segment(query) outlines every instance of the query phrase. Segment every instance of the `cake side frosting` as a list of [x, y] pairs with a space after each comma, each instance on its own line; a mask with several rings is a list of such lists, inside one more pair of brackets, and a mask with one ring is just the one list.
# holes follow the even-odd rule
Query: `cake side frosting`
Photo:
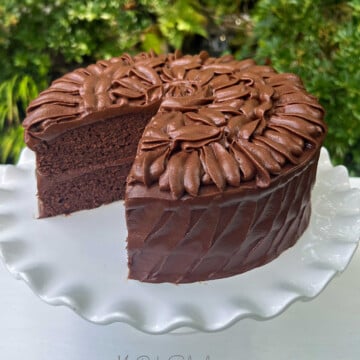
[[[273, 179], [271, 186], [265, 189], [252, 187], [227, 188], [224, 192], [176, 199], [160, 196], [150, 196], [137, 190], [146, 188], [140, 185], [130, 185], [131, 192], [126, 201], [126, 211], [128, 231], [128, 239], [127, 246], [130, 278], [153, 283], [165, 282], [182, 283], [211, 280], [235, 275], [265, 264], [274, 259], [287, 249], [295, 244], [308, 226], [311, 212], [310, 194], [315, 180], [317, 163], [320, 149], [314, 152], [307, 152], [305, 161]], [[149, 190], [157, 190], [154, 186]]]
[[252, 60], [237, 61], [230, 55], [212, 59], [205, 51], [195, 56], [176, 54], [160, 55], [143, 53], [133, 57], [126, 54], [108, 61], [101, 61], [84, 69], [78, 69], [57, 80], [34, 101], [29, 105], [27, 117], [24, 122], [28, 143], [33, 145], [42, 140], [48, 141], [70, 129], [128, 112], [135, 112], [150, 106], [158, 106], [158, 112], [150, 121], [143, 134], [133, 166], [128, 179], [131, 184], [140, 183], [148, 187], [156, 183], [162, 191], [170, 192], [175, 199], [185, 195], [196, 196], [201, 186], [214, 185], [221, 191], [228, 187], [239, 187], [242, 183], [255, 180], [256, 186], [262, 188], [270, 186], [271, 178], [278, 176], [286, 164], [296, 165], [306, 149], [319, 147], [327, 128], [323, 121], [323, 110], [314, 97], [307, 93], [300, 79], [295, 74], [279, 74], [269, 66], [259, 66]]

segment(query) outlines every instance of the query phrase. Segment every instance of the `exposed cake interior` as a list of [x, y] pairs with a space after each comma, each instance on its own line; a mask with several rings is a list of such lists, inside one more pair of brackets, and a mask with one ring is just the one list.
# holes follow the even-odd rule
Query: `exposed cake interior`
[[135, 156], [139, 140], [146, 125], [154, 110], [148, 108], [146, 112], [128, 113], [69, 130], [51, 141], [40, 143], [36, 145], [37, 172], [39, 201], [39, 217], [47, 217], [59, 214], [65, 214], [84, 209], [91, 209], [124, 198], [127, 177]]

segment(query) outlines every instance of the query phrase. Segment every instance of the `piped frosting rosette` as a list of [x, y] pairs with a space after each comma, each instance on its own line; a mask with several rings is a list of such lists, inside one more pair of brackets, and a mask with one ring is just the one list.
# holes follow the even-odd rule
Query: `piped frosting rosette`
[[160, 190], [169, 191], [175, 199], [185, 194], [196, 196], [202, 185], [215, 185], [221, 192], [227, 187], [238, 187], [244, 182], [255, 180], [257, 187], [269, 187], [272, 177], [278, 175], [286, 164], [296, 165], [307, 148], [317, 147], [326, 131], [326, 126], [323, 121], [324, 111], [315, 98], [307, 93], [300, 79], [295, 74], [279, 74], [270, 66], [259, 66], [252, 60], [237, 61], [230, 55], [212, 59], [205, 51], [196, 56], [177, 53], [157, 56], [153, 53], [143, 53], [133, 57], [126, 55], [79, 69], [57, 80], [34, 101], [30, 104], [24, 125], [34, 139], [50, 139], [59, 132], [88, 123], [99, 112], [108, 112], [113, 117], [117, 113], [143, 108], [158, 103], [158, 112], [150, 121], [143, 134], [129, 179], [133, 183], [141, 183], [147, 186], [158, 183]]

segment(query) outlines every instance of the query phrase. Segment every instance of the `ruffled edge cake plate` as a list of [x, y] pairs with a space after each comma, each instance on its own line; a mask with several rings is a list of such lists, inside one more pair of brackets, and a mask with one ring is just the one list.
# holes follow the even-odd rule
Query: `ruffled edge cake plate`
[[315, 186], [312, 195], [312, 213], [310, 225], [296, 245], [268, 264], [240, 275], [224, 279], [188, 284], [150, 284], [127, 279], [126, 236], [125, 212], [123, 202], [118, 202], [88, 211], [82, 211], [69, 215], [37, 220], [37, 208], [34, 153], [25, 148], [17, 166], [0, 166], [0, 254], [7, 268], [16, 278], [24, 280], [39, 297], [49, 304], [67, 306], [84, 318], [94, 323], [101, 324], [124, 322], [144, 332], [155, 334], [165, 333], [185, 328], [190, 328], [202, 331], [218, 331], [226, 328], [243, 318], [268, 319], [278, 315], [296, 300], [309, 300], [318, 295], [335, 275], [345, 270], [356, 249], [360, 235], [360, 190], [350, 187], [347, 169], [342, 166], [332, 167], [326, 150], [322, 149]]

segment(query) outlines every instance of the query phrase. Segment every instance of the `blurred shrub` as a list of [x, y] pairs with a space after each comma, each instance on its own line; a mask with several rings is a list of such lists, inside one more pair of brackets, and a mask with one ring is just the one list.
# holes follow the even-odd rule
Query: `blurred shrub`
[[0, 162], [15, 162], [23, 146], [21, 123], [28, 103], [33, 98], [54, 79], [78, 66], [91, 63], [98, 59], [111, 57], [126, 51], [134, 53], [140, 51], [153, 49], [157, 52], [165, 52], [175, 48], [181, 48], [186, 36], [193, 35], [206, 36], [206, 18], [199, 3], [192, 0], [143, 0], [137, 1], [107, 0], [71, 0], [0, 0], [0, 152]]
[[195, 53], [204, 48], [214, 55], [232, 53], [237, 57], [254, 57], [261, 62], [271, 63], [277, 70], [295, 72], [302, 77], [308, 90], [318, 96], [327, 111], [327, 120], [330, 130], [326, 144], [336, 162], [345, 164], [360, 175], [360, 125], [359, 79], [360, 8], [359, 1], [311, 0], [225, 0], [221, 1], [213, 0], [71, 0], [0, 0], [0, 161], [14, 162], [23, 146], [21, 124], [27, 103], [33, 98], [55, 78], [79, 66], [87, 65], [101, 58], [107, 58], [126, 52], [135, 53], [139, 51], [154, 49], [157, 53], [171, 51], [178, 47], [185, 52]]
[[334, 162], [346, 164], [353, 174], [360, 176], [360, 60], [360, 0], [348, 1], [322, 0], [259, 0], [252, 13], [252, 17], [254, 26], [246, 48], [242, 49], [241, 55], [254, 55], [260, 62], [270, 61], [278, 71], [297, 73], [303, 80], [309, 92], [317, 96], [326, 110], [326, 120], [329, 126], [329, 133], [325, 143]]
[[18, 157], [23, 146], [23, 130], [20, 124], [25, 114], [25, 109], [30, 100], [34, 98], [38, 93], [38, 87], [34, 80], [31, 76], [27, 75], [17, 76], [19, 75], [13, 75], [10, 79], [2, 81], [0, 84], [0, 161], [3, 163], [10, 160], [13, 161]]

